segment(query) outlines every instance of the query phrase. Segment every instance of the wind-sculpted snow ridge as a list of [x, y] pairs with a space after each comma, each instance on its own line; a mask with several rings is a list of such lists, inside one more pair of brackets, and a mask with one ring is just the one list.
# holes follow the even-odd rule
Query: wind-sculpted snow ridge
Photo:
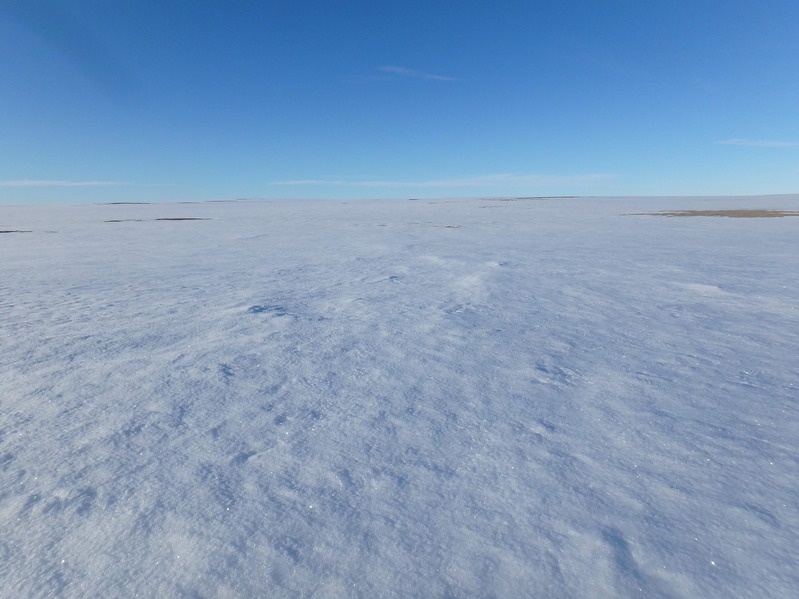
[[730, 210], [684, 210], [649, 213], [643, 215], [652, 215], [674, 217], [696, 216], [709, 217], [754, 218], [771, 218], [791, 216], [799, 216], [799, 211], [778, 210], [768, 209], [732, 209]]
[[29, 234], [0, 236], [0, 595], [11, 597], [793, 597], [799, 585], [799, 237], [794, 219], [646, 219], [629, 213], [693, 209], [798, 209], [799, 197], [755, 199], [582, 199], [530, 202], [265, 202], [192, 204], [192, 222], [157, 221], [186, 216], [185, 206], [135, 205], [0, 209], [0, 221]]

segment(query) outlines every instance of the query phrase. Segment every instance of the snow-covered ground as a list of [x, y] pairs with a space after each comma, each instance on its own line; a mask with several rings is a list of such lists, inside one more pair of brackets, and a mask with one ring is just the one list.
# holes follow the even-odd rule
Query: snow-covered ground
[[796, 597], [799, 578], [799, 218], [689, 218], [631, 215], [651, 211], [729, 208], [799, 208], [799, 195], [765, 198], [691, 198], [330, 202], [252, 202], [0, 208], [0, 230], [31, 231], [0, 235], [0, 597]]

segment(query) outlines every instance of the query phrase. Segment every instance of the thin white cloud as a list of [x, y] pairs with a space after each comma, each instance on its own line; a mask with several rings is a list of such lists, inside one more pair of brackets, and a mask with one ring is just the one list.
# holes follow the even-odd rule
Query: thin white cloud
[[797, 142], [791, 142], [771, 140], [754, 140], [742, 138], [735, 138], [733, 139], [725, 140], [716, 142], [717, 144], [726, 145], [757, 147], [791, 147], [799, 145]]
[[431, 81], [455, 81], [455, 78], [447, 76], [433, 74], [409, 68], [397, 66], [382, 66], [379, 70], [385, 73], [407, 78], [413, 78]]
[[456, 179], [439, 179], [419, 181], [403, 181], [375, 180], [365, 181], [338, 179], [329, 180], [319, 179], [310, 179], [279, 181], [272, 183], [276, 185], [294, 185], [368, 187], [392, 187], [396, 188], [415, 187], [441, 188], [470, 187], [550, 186], [573, 185], [588, 185], [615, 178], [614, 174], [597, 173], [592, 174], [568, 175], [564, 176], [554, 175], [526, 174], [522, 175], [508, 174], [498, 174]]
[[77, 181], [55, 180], [12, 180], [10, 181], [0, 181], [0, 187], [87, 187], [127, 185], [128, 183], [120, 181]]

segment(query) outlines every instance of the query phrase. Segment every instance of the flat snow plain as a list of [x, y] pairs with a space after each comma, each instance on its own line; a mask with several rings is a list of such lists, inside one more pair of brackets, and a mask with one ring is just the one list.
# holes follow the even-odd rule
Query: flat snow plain
[[697, 198], [208, 203], [0, 208], [0, 230], [31, 231], [0, 234], [0, 597], [795, 597], [799, 576], [799, 218], [686, 218], [630, 214], [683, 209], [799, 208], [799, 195], [756, 198]]

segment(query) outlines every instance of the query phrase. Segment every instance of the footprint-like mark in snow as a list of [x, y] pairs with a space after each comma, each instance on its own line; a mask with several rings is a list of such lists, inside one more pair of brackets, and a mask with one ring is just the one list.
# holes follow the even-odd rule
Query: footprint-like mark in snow
[[216, 465], [208, 463], [200, 467], [199, 472], [199, 478], [201, 482], [207, 489], [209, 493], [222, 509], [228, 511], [237, 505], [237, 494], [233, 484], [221, 469]]
[[26, 513], [33, 509], [43, 498], [39, 493], [31, 493], [27, 498], [20, 512], [20, 514]]
[[[97, 497], [97, 493], [92, 487], [85, 487], [80, 489], [73, 495], [60, 493], [45, 505], [42, 511], [43, 514], [59, 513], [72, 507], [77, 515], [82, 516], [88, 516], [92, 511]], [[38, 497], [32, 502], [30, 496], [25, 506], [29, 509], [40, 500]]]
[[14, 454], [10, 453], [11, 452], [7, 452], [0, 457], [0, 471], [4, 471], [8, 470], [11, 464], [15, 458]]
[[442, 307], [442, 310], [447, 314], [454, 314], [471, 311], [473, 311], [476, 309], [469, 303], [450, 303]]
[[602, 532], [602, 539], [610, 551], [612, 560], [618, 580], [619, 585], [632, 595], [645, 588], [649, 597], [666, 597], [671, 596], [662, 581], [642, 570], [630, 545], [620, 530], [608, 526]]
[[276, 548], [290, 558], [295, 565], [301, 561], [301, 552], [302, 546], [301, 541], [292, 537], [286, 537], [282, 542], [277, 543]]
[[92, 512], [97, 497], [97, 493], [92, 487], [87, 487], [80, 489], [76, 496], [72, 500], [76, 505], [75, 511], [77, 515], [86, 516]]
[[245, 463], [251, 458], [258, 454], [253, 450], [248, 450], [238, 453], [232, 460], [232, 464], [236, 465], [240, 465]]
[[283, 307], [278, 305], [252, 305], [247, 311], [252, 314], [269, 314], [275, 316], [284, 316], [287, 314], [287, 310]]

